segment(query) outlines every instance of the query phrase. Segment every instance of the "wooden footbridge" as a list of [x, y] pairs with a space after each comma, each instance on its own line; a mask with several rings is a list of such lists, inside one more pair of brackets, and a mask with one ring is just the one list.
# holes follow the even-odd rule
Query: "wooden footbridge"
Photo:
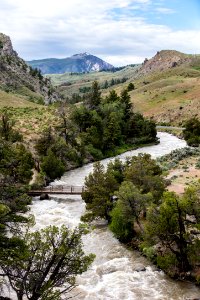
[[28, 195], [33, 196], [39, 196], [42, 194], [68, 194], [81, 195], [84, 190], [84, 186], [60, 185], [53, 185], [55, 186], [50, 186], [40, 189], [34, 190], [30, 190], [28, 193]]

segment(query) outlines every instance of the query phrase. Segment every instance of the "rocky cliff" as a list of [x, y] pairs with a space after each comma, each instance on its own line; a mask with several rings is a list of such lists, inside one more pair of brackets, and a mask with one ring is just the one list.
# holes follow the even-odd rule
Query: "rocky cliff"
[[9, 37], [1, 33], [0, 34], [0, 89], [5, 91], [11, 93], [21, 94], [29, 100], [40, 103], [48, 103], [56, 101], [58, 99], [58, 95], [53, 88], [49, 79], [44, 78], [38, 70], [35, 70], [28, 66], [25, 61], [18, 56], [17, 52], [13, 50], [12, 43]]

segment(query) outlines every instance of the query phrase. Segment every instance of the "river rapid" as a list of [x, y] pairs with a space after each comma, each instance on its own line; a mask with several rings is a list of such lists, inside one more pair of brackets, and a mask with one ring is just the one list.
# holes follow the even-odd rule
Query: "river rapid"
[[[200, 290], [194, 285], [190, 283], [174, 281], [167, 277], [163, 272], [158, 270], [137, 251], [129, 251], [115, 238], [106, 226], [99, 226], [94, 230], [83, 238], [85, 252], [95, 254], [96, 258], [89, 270], [77, 278], [77, 282], [78, 286], [74, 289], [71, 295], [76, 300], [141, 300], [182, 300], [200, 298]], [[35, 216], [36, 223], [35, 228], [40, 229], [49, 225], [55, 225], [59, 226], [63, 224], [73, 227], [79, 224], [81, 215], [85, 212], [85, 204], [80, 196], [72, 195], [55, 195], [49, 200], [39, 201], [36, 197], [31, 206], [31, 211]], [[185, 141], [166, 133], [157, 133], [160, 140], [160, 144], [139, 149], [127, 152], [118, 157], [124, 161], [126, 157], [136, 155], [139, 153], [149, 153], [155, 158], [168, 153], [175, 149], [181, 148], [186, 146]], [[84, 179], [92, 170], [93, 164], [89, 164], [79, 168], [68, 172], [64, 174], [62, 179], [51, 184], [84, 185]], [[105, 166], [112, 158], [101, 161]]]

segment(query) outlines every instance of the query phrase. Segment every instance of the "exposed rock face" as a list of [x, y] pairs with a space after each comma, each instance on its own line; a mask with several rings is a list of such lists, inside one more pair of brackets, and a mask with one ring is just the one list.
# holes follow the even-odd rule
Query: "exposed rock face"
[[11, 55], [17, 57], [17, 52], [13, 50], [12, 44], [10, 38], [7, 36], [1, 33], [0, 34], [0, 53], [1, 57], [3, 54], [4, 56], [7, 55]]
[[172, 68], [179, 66], [183, 64], [191, 63], [192, 59], [192, 57], [190, 56], [177, 51], [171, 50], [163, 50], [159, 52], [152, 58], [150, 59], [145, 59], [145, 60], [140, 70], [139, 69], [139, 74], [143, 76], [143, 75], [147, 75], [150, 73], [157, 72], [161, 72], [166, 70]]
[[19, 93], [19, 95], [23, 88], [23, 92], [29, 95], [33, 94], [33, 99], [35, 94], [37, 99], [39, 99], [40, 103], [47, 103], [54, 102], [58, 97], [57, 93], [54, 90], [49, 80], [43, 77], [37, 72], [36, 72], [27, 65], [24, 60], [19, 57], [16, 51], [13, 50], [12, 43], [9, 37], [1, 33], [0, 34], [0, 89], [11, 92]]
[[81, 53], [62, 59], [58, 59], [54, 58], [39, 60], [35, 60], [27, 62], [30, 66], [39, 68], [43, 74], [62, 74], [68, 72], [81, 73], [94, 71], [109, 70], [114, 68], [112, 65], [93, 55], [86, 53]]

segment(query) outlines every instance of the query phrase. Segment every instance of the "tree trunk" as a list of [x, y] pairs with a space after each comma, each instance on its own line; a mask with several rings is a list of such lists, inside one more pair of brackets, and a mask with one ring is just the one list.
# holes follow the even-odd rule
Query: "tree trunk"
[[23, 293], [19, 292], [18, 291], [17, 296], [18, 300], [23, 300]]

